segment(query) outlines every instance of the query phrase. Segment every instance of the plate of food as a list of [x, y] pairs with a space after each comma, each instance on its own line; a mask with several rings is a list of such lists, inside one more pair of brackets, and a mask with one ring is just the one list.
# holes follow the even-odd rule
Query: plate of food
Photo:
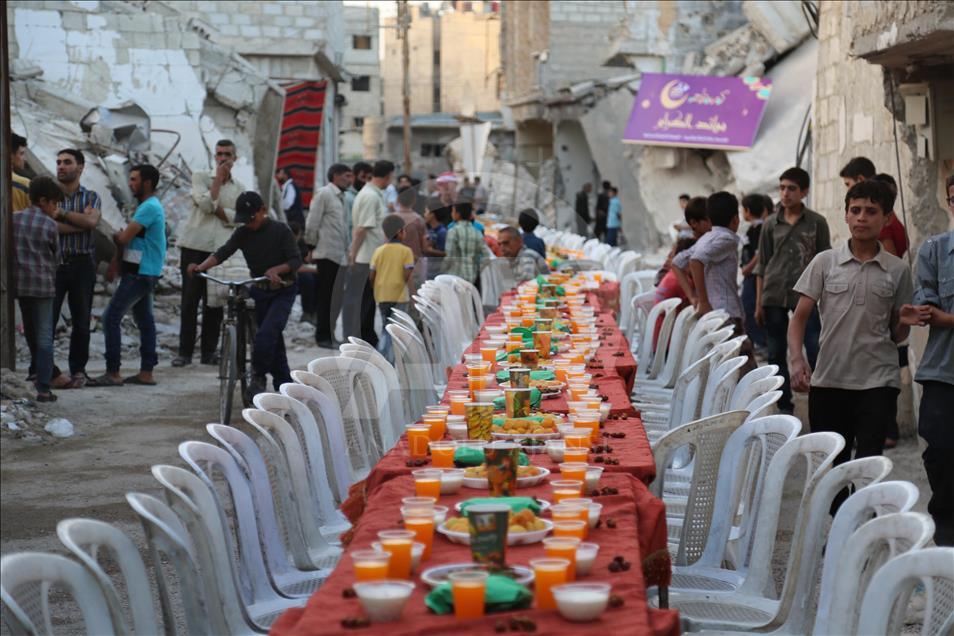
[[[519, 466], [518, 470], [517, 485], [518, 489], [532, 487], [542, 483], [550, 472], [548, 469], [536, 466]], [[463, 486], [467, 488], [478, 489], [488, 489], [487, 474], [487, 468], [485, 463], [480, 465], [466, 468], [463, 482]]]
[[528, 437], [526, 438], [518, 439], [517, 441], [520, 445], [522, 451], [528, 455], [535, 454], [541, 454], [546, 452], [546, 446], [545, 444], [546, 440]]
[[[539, 390], [543, 398], [559, 395], [566, 387], [565, 383], [555, 380], [535, 380], [531, 379], [529, 383], [530, 388], [535, 388]], [[498, 384], [503, 389], [510, 388], [510, 382], [506, 381]]]
[[558, 438], [560, 434], [558, 427], [565, 423], [564, 419], [556, 414], [547, 413], [527, 418], [504, 418], [500, 425], [494, 426], [491, 430], [492, 438], [519, 441], [529, 439], [537, 439], [542, 440]]
[[442, 565], [430, 568], [421, 573], [421, 579], [432, 588], [449, 581], [449, 575], [458, 571], [480, 569], [485, 569], [492, 574], [506, 576], [523, 585], [529, 585], [535, 578], [532, 570], [524, 566], [514, 564], [503, 568], [492, 568], [471, 562]]
[[[552, 521], [537, 517], [530, 509], [525, 509], [517, 513], [511, 513], [507, 535], [507, 545], [523, 545], [541, 542], [552, 529], [553, 525]], [[438, 533], [442, 534], [452, 542], [466, 545], [470, 545], [470, 524], [466, 517], [461, 516], [448, 519], [436, 529]]]

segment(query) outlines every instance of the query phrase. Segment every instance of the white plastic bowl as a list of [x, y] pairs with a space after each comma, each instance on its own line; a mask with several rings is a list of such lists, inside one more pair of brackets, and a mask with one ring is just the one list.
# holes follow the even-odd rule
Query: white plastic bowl
[[577, 548], [576, 555], [576, 574], [579, 576], [585, 576], [590, 573], [597, 557], [599, 550], [599, 545], [595, 543], [580, 543]]
[[[548, 469], [537, 466], [537, 474], [532, 476], [517, 478], [517, 489], [528, 488], [536, 486], [543, 482], [550, 473]], [[463, 477], [463, 486], [467, 488], [478, 489], [490, 489], [486, 477]]]
[[584, 488], [586, 493], [590, 493], [598, 488], [598, 484], [605, 468], [601, 466], [587, 466]]
[[355, 582], [353, 587], [365, 613], [371, 622], [386, 622], [400, 619], [403, 610], [415, 587], [414, 583], [409, 581], [393, 580], [379, 580], [373, 581]]
[[546, 441], [546, 452], [554, 463], [562, 463], [564, 458], [565, 442], [562, 438], [557, 440], [550, 440]]
[[596, 525], [599, 520], [602, 508], [602, 504], [596, 503], [594, 502], [589, 504], [588, 509], [588, 520], [590, 529], [595, 529]]
[[607, 583], [572, 583], [551, 587], [559, 613], [566, 619], [572, 622], [587, 622], [595, 620], [604, 612], [608, 604], [611, 586]]
[[464, 469], [442, 469], [440, 488], [441, 495], [449, 495], [456, 494], [460, 489], [463, 483], [464, 475]]

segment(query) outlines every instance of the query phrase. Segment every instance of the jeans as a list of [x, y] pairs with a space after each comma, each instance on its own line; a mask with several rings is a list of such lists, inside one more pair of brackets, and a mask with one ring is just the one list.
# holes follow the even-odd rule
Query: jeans
[[936, 381], [924, 381], [919, 413], [919, 434], [928, 443], [922, 457], [932, 493], [927, 508], [934, 520], [936, 527], [934, 539], [937, 546], [954, 546], [954, 464], [950, 461], [954, 451], [954, 429], [950, 422], [950, 410], [954, 400], [954, 385]]
[[318, 259], [315, 263], [317, 268], [316, 323], [316, 343], [324, 344], [333, 341], [335, 325], [342, 308], [346, 278], [349, 270], [340, 266], [336, 262], [326, 259]]
[[158, 363], [156, 347], [156, 331], [153, 313], [153, 293], [158, 280], [158, 276], [147, 276], [135, 274], [123, 274], [119, 285], [102, 317], [106, 345], [105, 358], [108, 373], [118, 373], [121, 365], [122, 344], [121, 321], [125, 314], [131, 309], [135, 323], [140, 332], [140, 371], [151, 372]]
[[178, 356], [191, 360], [194, 352], [197, 329], [197, 317], [200, 301], [203, 307], [201, 350], [202, 356], [210, 356], [215, 353], [219, 343], [220, 329], [224, 313], [224, 307], [210, 307], [207, 303], [207, 280], [198, 275], [188, 276], [187, 269], [191, 263], [201, 264], [211, 253], [181, 247], [180, 260], [180, 269], [182, 276], [180, 332]]
[[48, 393], [53, 372], [53, 298], [20, 297], [18, 300], [22, 316], [25, 336], [31, 356], [31, 367], [36, 371], [35, 386], [38, 393]]
[[[378, 304], [378, 309], [380, 313], [383, 327], [387, 326], [389, 318], [393, 309], [397, 309], [402, 311], [407, 312], [409, 303], [382, 302]], [[384, 327], [381, 338], [376, 349], [385, 357], [389, 363], [394, 364], [394, 357], [392, 347], [392, 343], [390, 335]]]
[[[780, 374], [784, 380], [782, 388], [783, 395], [779, 402], [779, 408], [790, 411], [793, 407], [789, 377], [787, 351], [787, 335], [789, 323], [789, 311], [786, 307], [763, 306], [763, 311], [769, 363], [778, 365]], [[819, 348], [819, 339], [821, 328], [817, 306], [806, 323], [804, 344], [806, 351], [808, 363], [813, 370], [816, 364]]]
[[63, 301], [67, 300], [71, 317], [72, 329], [70, 337], [69, 368], [71, 375], [85, 374], [86, 368], [89, 358], [90, 319], [96, 276], [96, 266], [92, 255], [85, 254], [68, 257], [57, 269], [55, 283], [56, 293], [52, 309], [53, 330], [60, 317]]
[[616, 247], [618, 239], [619, 228], [606, 228], [605, 233], [605, 241], [608, 245]]
[[351, 336], [357, 336], [377, 348], [378, 338], [374, 329], [374, 318], [376, 306], [373, 295], [373, 288], [369, 280], [370, 270], [370, 265], [365, 263], [356, 263], [349, 268], [347, 279], [346, 294], [342, 309], [344, 326], [343, 330], [345, 339]]
[[282, 383], [292, 382], [286, 354], [283, 331], [287, 323], [298, 292], [298, 286], [295, 284], [282, 289], [272, 290], [254, 288], [250, 289], [250, 296], [255, 302], [255, 314], [258, 327], [254, 340], [252, 352], [252, 374], [262, 377], [268, 372], [272, 375], [273, 386], [277, 392]]
[[751, 275], [744, 278], [741, 293], [741, 300], [743, 305], [745, 316], [744, 322], [745, 332], [755, 345], [759, 347], [766, 347], [766, 335], [765, 330], [756, 323], [755, 319], [756, 297], [756, 277]]

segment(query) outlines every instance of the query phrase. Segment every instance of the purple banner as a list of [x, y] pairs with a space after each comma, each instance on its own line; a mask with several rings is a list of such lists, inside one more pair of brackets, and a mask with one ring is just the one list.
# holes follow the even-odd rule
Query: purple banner
[[771, 80], [767, 78], [744, 77], [725, 77], [644, 73], [640, 85], [624, 136], [623, 142], [651, 145], [732, 149], [746, 149], [752, 146], [771, 92]]

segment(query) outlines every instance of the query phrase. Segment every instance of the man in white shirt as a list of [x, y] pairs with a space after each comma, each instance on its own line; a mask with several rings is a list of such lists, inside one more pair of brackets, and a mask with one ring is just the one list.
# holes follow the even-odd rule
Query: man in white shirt
[[346, 235], [344, 197], [350, 178], [351, 170], [346, 164], [333, 164], [328, 171], [328, 184], [317, 190], [311, 202], [305, 225], [305, 242], [310, 251], [307, 260], [315, 264], [317, 271], [317, 292], [316, 341], [319, 347], [333, 349], [337, 346], [333, 337], [335, 324], [341, 307], [346, 272], [341, 268], [347, 265], [346, 251], [348, 243]]
[[285, 215], [285, 220], [287, 224], [296, 223], [300, 226], [304, 226], [304, 210], [302, 200], [298, 189], [286, 168], [278, 168], [275, 173], [275, 177], [281, 188], [282, 207]]
[[207, 303], [206, 278], [187, 276], [186, 271], [190, 264], [202, 262], [230, 237], [234, 229], [235, 203], [239, 195], [246, 190], [245, 185], [233, 178], [231, 170], [237, 158], [236, 147], [232, 141], [225, 139], [217, 141], [215, 148], [215, 171], [193, 173], [192, 186], [193, 208], [180, 233], [178, 244], [180, 248], [180, 268], [182, 275], [180, 333], [178, 356], [172, 360], [172, 366], [179, 367], [191, 364], [195, 345], [199, 302], [203, 304], [203, 325], [201, 343], [201, 360], [203, 364], [219, 364], [216, 353], [223, 314], [223, 307], [210, 307]]

